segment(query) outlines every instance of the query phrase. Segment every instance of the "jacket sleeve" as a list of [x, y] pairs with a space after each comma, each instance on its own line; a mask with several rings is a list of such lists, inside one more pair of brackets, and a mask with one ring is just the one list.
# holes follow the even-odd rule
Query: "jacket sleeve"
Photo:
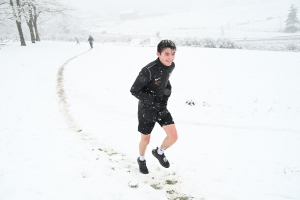
[[130, 90], [131, 94], [137, 98], [137, 99], [145, 101], [145, 103], [151, 104], [154, 102], [155, 96], [151, 93], [144, 90], [150, 82], [151, 80], [150, 73], [148, 69], [147, 68], [143, 68], [140, 72], [132, 86]]

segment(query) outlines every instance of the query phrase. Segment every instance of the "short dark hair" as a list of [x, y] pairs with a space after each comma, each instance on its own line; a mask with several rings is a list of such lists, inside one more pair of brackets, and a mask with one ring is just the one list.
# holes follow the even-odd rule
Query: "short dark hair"
[[171, 48], [172, 50], [176, 50], [176, 46], [174, 42], [170, 40], [161, 40], [159, 44], [157, 46], [157, 52], [162, 53], [163, 50], [167, 48]]

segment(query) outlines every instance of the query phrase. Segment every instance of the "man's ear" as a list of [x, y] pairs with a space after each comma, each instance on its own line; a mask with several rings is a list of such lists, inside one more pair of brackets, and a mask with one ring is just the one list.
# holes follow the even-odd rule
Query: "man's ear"
[[161, 54], [158, 52], [156, 52], [157, 56], [159, 57]]

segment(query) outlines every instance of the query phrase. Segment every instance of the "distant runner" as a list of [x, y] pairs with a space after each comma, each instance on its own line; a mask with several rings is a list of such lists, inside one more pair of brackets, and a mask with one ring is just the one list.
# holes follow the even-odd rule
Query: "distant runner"
[[90, 43], [90, 47], [93, 48], [93, 44], [94, 38], [93, 40], [92, 36], [89, 36], [88, 41]]

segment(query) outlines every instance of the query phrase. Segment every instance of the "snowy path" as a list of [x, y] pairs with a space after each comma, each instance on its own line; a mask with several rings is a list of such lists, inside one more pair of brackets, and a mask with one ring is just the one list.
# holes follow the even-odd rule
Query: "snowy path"
[[[145, 176], [138, 172], [137, 164], [139, 135], [137, 131], [137, 100], [129, 94], [129, 90], [141, 67], [156, 58], [155, 47], [121, 46], [110, 44], [95, 44], [95, 48], [89, 52], [88, 44], [77, 47], [74, 43], [44, 42], [22, 47], [12, 45], [1, 48], [0, 61], [0, 119], [1, 123], [0, 132], [0, 199], [11, 200], [27, 199], [34, 200], [53, 199], [62, 200], [69, 199], [80, 200], [84, 199], [95, 200], [101, 199], [116, 200], [138, 199], [159, 200], [173, 199], [184, 196], [199, 200], [254, 200], [300, 200], [300, 194], [300, 129], [299, 120], [300, 116], [299, 53], [207, 49], [180, 47], [176, 59], [176, 68], [171, 78], [173, 93], [170, 99], [169, 108], [177, 124], [179, 140], [166, 154], [172, 166], [168, 169], [163, 169], [152, 155], [150, 150], [159, 145], [165, 134], [159, 126], [155, 127], [146, 157], [150, 174]], [[70, 130], [66, 113], [73, 121], [81, 132]], [[184, 103], [188, 100], [196, 101], [196, 106], [189, 106]], [[179, 181], [174, 185], [166, 184], [166, 180]]]
[[59, 100], [60, 105], [61, 107], [61, 111], [65, 117], [68, 124], [71, 129], [75, 131], [80, 132], [81, 130], [76, 124], [72, 116], [70, 115], [68, 107], [68, 102], [67, 102], [65, 90], [63, 85], [65, 84], [63, 82], [64, 78], [63, 74], [65, 66], [71, 61], [79, 56], [84, 54], [91, 50], [89, 50], [85, 52], [75, 56], [66, 61], [63, 65], [59, 68], [57, 76], [57, 93]]

